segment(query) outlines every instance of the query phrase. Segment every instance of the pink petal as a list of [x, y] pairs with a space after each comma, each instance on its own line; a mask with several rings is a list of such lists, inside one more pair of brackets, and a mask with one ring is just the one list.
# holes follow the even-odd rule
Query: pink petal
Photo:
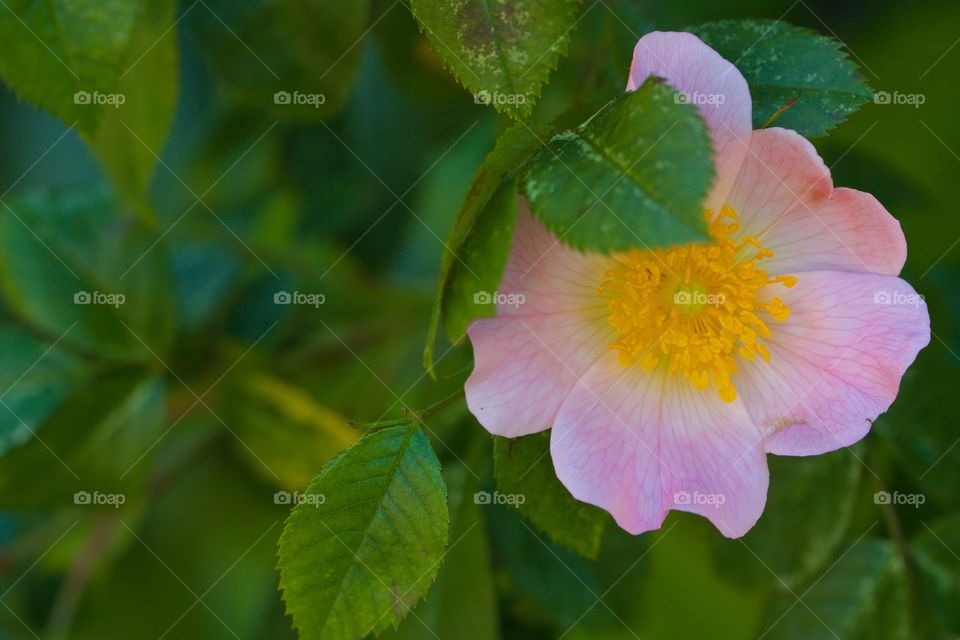
[[736, 142], [740, 139], [749, 140], [752, 128], [752, 103], [747, 83], [736, 67], [692, 34], [679, 32], [653, 32], [643, 36], [636, 45], [627, 85], [627, 91], [634, 91], [651, 75], [663, 78], [672, 86], [685, 94], [692, 104], [696, 104], [710, 129], [719, 172], [713, 188], [714, 196], [708, 199], [708, 207], [717, 202], [722, 203], [746, 151], [746, 144]]
[[685, 379], [619, 366], [615, 353], [609, 353], [588, 370], [565, 400], [555, 420], [551, 441], [551, 452], [558, 477], [577, 499], [597, 505], [611, 513], [621, 527], [635, 534], [660, 527], [669, 509], [689, 511], [707, 517], [725, 536], [741, 537], [753, 526], [763, 511], [768, 483], [768, 473], [759, 430], [752, 423], [742, 403], [723, 403], [716, 393], [695, 390]]
[[905, 281], [891, 276], [824, 271], [803, 273], [793, 289], [778, 288], [777, 293], [792, 310], [787, 322], [770, 322], [773, 338], [767, 344], [772, 360], [744, 363], [733, 381], [755, 422], [767, 433], [765, 450], [780, 455], [814, 455], [844, 447], [861, 439], [869, 431], [872, 421], [889, 407], [897, 395], [902, 376], [921, 348], [929, 343], [929, 317], [925, 303]]
[[775, 257], [764, 262], [763, 268], [771, 273], [786, 274], [817, 270], [845, 270], [895, 275], [900, 272], [906, 257], [906, 244], [899, 224], [872, 195], [849, 189], [833, 189], [830, 173], [811, 143], [795, 132], [777, 128], [757, 130], [750, 139], [750, 149], [727, 201], [739, 214], [743, 234], [755, 236], [775, 253]]
[[511, 437], [537, 432], [550, 427], [563, 399], [583, 372], [608, 349], [616, 334], [607, 321], [608, 307], [596, 293], [603, 274], [610, 266], [610, 259], [602, 256], [581, 254], [561, 244], [531, 214], [521, 199], [511, 252], [499, 292], [504, 303], [497, 306], [497, 317], [475, 321], [468, 330], [474, 353], [475, 367], [465, 385], [467, 405], [479, 422], [491, 433]]

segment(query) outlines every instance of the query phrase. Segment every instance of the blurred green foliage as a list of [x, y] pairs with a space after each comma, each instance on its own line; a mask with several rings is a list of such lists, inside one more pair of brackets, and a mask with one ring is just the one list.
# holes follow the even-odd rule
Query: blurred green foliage
[[[3, 638], [294, 638], [278, 589], [276, 547], [290, 508], [276, 492], [302, 492], [330, 459], [362, 434], [360, 423], [405, 418], [462, 387], [471, 356], [438, 331], [431, 377], [421, 365], [444, 247], [478, 167], [510, 120], [459, 86], [404, 2], [169, 1], [7, 2], [0, 10], [0, 74], [6, 83], [0, 99], [0, 512], [0, 633]], [[904, 379], [899, 399], [860, 446], [814, 459], [774, 459], [770, 500], [758, 527], [741, 541], [727, 540], [699, 518], [674, 513], [661, 531], [634, 537], [608, 525], [595, 560], [577, 556], [509, 506], [476, 504], [473, 493], [496, 491], [490, 439], [459, 403], [420, 420], [441, 465], [449, 496], [448, 550], [432, 588], [390, 638], [444, 638], [950, 638], [960, 633], [956, 607], [960, 586], [960, 427], [955, 390], [960, 370], [957, 283], [960, 271], [958, 76], [960, 5], [945, 1], [851, 3], [588, 0], [580, 5], [562, 57], [547, 59], [530, 81], [546, 81], [531, 117], [541, 123], [582, 105], [602, 104], [623, 91], [633, 46], [644, 32], [739, 18], [782, 19], [841, 40], [874, 90], [925, 97], [922, 104], [868, 104], [815, 142], [839, 184], [873, 192], [901, 222], [910, 247], [905, 277], [928, 299], [934, 338]], [[491, 200], [510, 168], [496, 168], [477, 208]], [[74, 303], [80, 294], [124, 296], [123, 305]], [[126, 96], [124, 104], [96, 104], [95, 93]], [[80, 16], [97, 28], [54, 30]], [[921, 504], [884, 500], [883, 495], [924, 496]], [[474, 293], [440, 289], [456, 303]]]

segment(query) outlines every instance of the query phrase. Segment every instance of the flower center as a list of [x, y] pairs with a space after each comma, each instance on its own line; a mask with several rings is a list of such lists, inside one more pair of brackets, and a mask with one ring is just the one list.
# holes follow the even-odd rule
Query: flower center
[[695, 388], [703, 390], [713, 385], [724, 401], [731, 402], [736, 399], [736, 390], [730, 379], [737, 372], [737, 355], [751, 362], [758, 355], [769, 362], [770, 354], [763, 341], [772, 335], [763, 317], [784, 322], [791, 311], [778, 297], [761, 300], [764, 287], [771, 284], [793, 287], [797, 280], [791, 275], [772, 277], [757, 265], [775, 254], [750, 235], [735, 241], [732, 236], [739, 230], [738, 216], [731, 207], [724, 205], [718, 216], [711, 210], [704, 211], [712, 241], [654, 250], [631, 250], [614, 256], [618, 266], [605, 273], [597, 292], [609, 299], [609, 322], [620, 334], [609, 347], [618, 351], [622, 366], [638, 365], [648, 372], [662, 365], [669, 374], [682, 374]]

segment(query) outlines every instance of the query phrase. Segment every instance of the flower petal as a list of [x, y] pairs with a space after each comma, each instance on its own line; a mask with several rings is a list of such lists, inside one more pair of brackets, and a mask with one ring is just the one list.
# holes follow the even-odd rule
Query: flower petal
[[467, 406], [479, 421], [490, 433], [511, 437], [537, 432], [550, 427], [563, 399], [583, 372], [601, 355], [615, 338], [615, 331], [607, 322], [607, 307], [596, 291], [611, 260], [603, 256], [579, 253], [561, 244], [530, 214], [525, 202], [521, 200], [511, 252], [500, 289], [502, 304], [498, 304], [497, 317], [477, 320], [467, 330], [474, 349], [475, 368], [465, 384]]
[[[592, 253], [582, 253], [563, 244], [534, 217], [525, 198], [519, 197], [516, 224], [509, 257], [500, 285], [499, 292], [504, 303], [498, 304], [497, 315], [526, 316], [548, 313], [581, 312], [607, 306], [596, 293], [605, 272], [611, 268], [612, 261], [608, 256]], [[523, 300], [519, 305], [510, 301]]]
[[780, 455], [814, 455], [844, 447], [858, 441], [869, 431], [872, 421], [889, 407], [897, 395], [902, 375], [929, 340], [929, 317], [925, 303], [904, 280], [890, 276], [824, 271], [803, 273], [794, 289], [777, 291], [792, 311], [788, 320], [770, 325], [774, 335], [767, 343], [771, 359], [744, 363], [733, 380], [754, 421], [767, 433], [765, 451]]
[[793, 131], [772, 128], [756, 131], [750, 140], [750, 148], [727, 202], [738, 212], [743, 234], [755, 236], [776, 255], [763, 264], [770, 273], [785, 274], [821, 270], [838, 270], [897, 275], [902, 268], [906, 255], [906, 244], [899, 224], [872, 195], [843, 187], [834, 191], [829, 171], [810, 142]]
[[707, 207], [720, 206], [730, 189], [745, 155], [752, 130], [752, 103], [747, 83], [737, 68], [693, 34], [680, 32], [651, 32], [641, 37], [635, 48], [626, 91], [634, 91], [651, 75], [663, 78], [672, 86], [684, 94], [691, 103], [697, 105], [710, 130], [714, 149], [717, 174]]
[[473, 346], [475, 363], [473, 371], [465, 384], [467, 406], [480, 423], [493, 434], [509, 437], [515, 437], [540, 431], [550, 427], [563, 400], [581, 374], [605, 351], [613, 339], [604, 313], [593, 318], [567, 313], [512, 317], [501, 317], [476, 320], [468, 331]]
[[760, 434], [741, 402], [723, 403], [716, 393], [695, 390], [684, 378], [619, 366], [615, 353], [609, 353], [590, 368], [566, 398], [556, 418], [551, 438], [551, 452], [558, 477], [577, 499], [599, 506], [611, 513], [621, 527], [635, 534], [660, 527], [669, 509], [689, 511], [707, 517], [726, 537], [741, 537], [753, 526], [763, 511], [768, 483], [768, 473]]

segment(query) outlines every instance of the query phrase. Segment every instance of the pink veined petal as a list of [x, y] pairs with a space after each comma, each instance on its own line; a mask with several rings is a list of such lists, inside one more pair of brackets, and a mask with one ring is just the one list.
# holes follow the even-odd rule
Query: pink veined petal
[[756, 424], [765, 431], [765, 451], [780, 455], [816, 455], [851, 445], [866, 435], [874, 419], [889, 408], [897, 394], [902, 375], [929, 340], [929, 317], [925, 303], [905, 281], [893, 276], [827, 271], [803, 273], [794, 289], [778, 288], [777, 293], [792, 310], [787, 321], [769, 323], [774, 336], [767, 343], [772, 360], [743, 363], [733, 382]]
[[742, 402], [724, 403], [716, 393], [695, 390], [685, 379], [619, 366], [615, 353], [609, 353], [588, 370], [564, 401], [557, 416], [551, 437], [551, 452], [558, 477], [577, 499], [599, 506], [611, 513], [621, 527], [634, 534], [660, 527], [669, 509], [694, 512], [707, 518], [727, 537], [741, 537], [754, 525], [763, 511], [768, 483], [768, 472], [760, 432], [753, 424]]
[[[582, 253], [563, 244], [534, 217], [525, 198], [518, 197], [517, 219], [508, 260], [499, 288], [504, 304], [498, 304], [497, 315], [526, 316], [548, 313], [578, 312], [606, 305], [596, 293], [605, 272], [611, 268], [612, 260], [607, 256], [591, 253]], [[524, 297], [521, 304], [513, 303], [518, 295]]]
[[717, 175], [707, 207], [719, 206], [730, 189], [740, 164], [745, 156], [752, 129], [752, 103], [747, 83], [738, 69], [693, 34], [680, 32], [652, 32], [641, 37], [635, 48], [627, 86], [628, 91], [636, 90], [651, 75], [663, 78], [696, 105], [710, 129], [715, 155]]
[[531, 214], [521, 199], [511, 252], [500, 289], [502, 304], [498, 304], [497, 317], [477, 320], [467, 330], [474, 349], [474, 369], [465, 384], [467, 406], [483, 426], [493, 434], [512, 437], [533, 433], [550, 427], [563, 399], [576, 382], [577, 377], [605, 352], [616, 336], [607, 321], [607, 306], [595, 292], [611, 262], [607, 257], [579, 253], [561, 244]]
[[899, 224], [872, 195], [850, 189], [834, 189], [829, 171], [811, 143], [795, 132], [778, 128], [757, 130], [750, 139], [750, 147], [727, 201], [739, 214], [742, 234], [757, 237], [763, 245], [775, 251], [774, 257], [764, 262], [763, 269], [776, 274], [795, 274], [799, 272], [821, 270], [838, 270], [897, 275], [902, 268], [906, 255], [906, 244]]

